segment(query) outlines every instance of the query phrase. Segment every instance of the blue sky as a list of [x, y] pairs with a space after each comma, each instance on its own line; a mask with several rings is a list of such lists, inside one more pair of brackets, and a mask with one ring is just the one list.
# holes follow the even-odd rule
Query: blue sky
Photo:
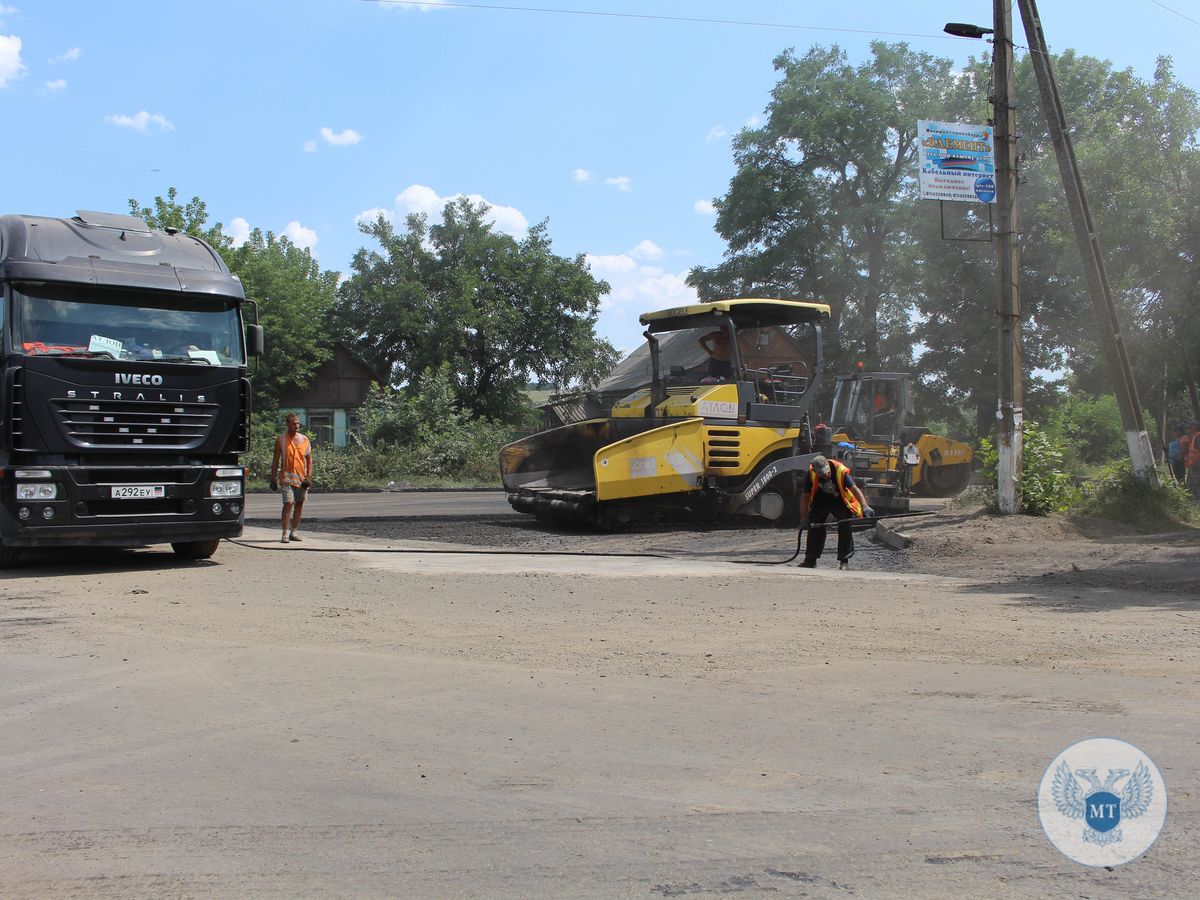
[[[68, 216], [78, 208], [125, 212], [130, 196], [147, 203], [174, 184], [185, 199], [198, 194], [231, 235], [256, 227], [282, 233], [311, 248], [323, 267], [345, 273], [355, 250], [367, 242], [355, 220], [378, 209], [400, 218], [411, 209], [437, 212], [446, 199], [459, 194], [481, 197], [494, 206], [497, 227], [517, 233], [545, 218], [559, 254], [587, 253], [595, 274], [611, 283], [598, 330], [623, 350], [641, 343], [638, 313], [691, 299], [683, 281], [690, 267], [719, 263], [723, 250], [708, 202], [725, 191], [732, 172], [730, 137], [762, 113], [776, 78], [770, 62], [782, 49], [837, 43], [861, 61], [872, 39], [907, 40], [912, 47], [963, 61], [987, 45], [941, 34], [946, 20], [991, 24], [991, 2], [970, 0], [944, 6], [900, 0], [835, 4], [752, 0], [724, 4], [707, 0], [523, 0], [521, 6], [604, 13], [592, 15], [472, 7], [338, 0], [0, 0], [0, 102], [5, 122], [3, 212]], [[1173, 55], [1181, 82], [1200, 88], [1200, 4], [1194, 0], [1042, 1], [1046, 39], [1055, 52], [1071, 47], [1150, 77], [1159, 54]]]

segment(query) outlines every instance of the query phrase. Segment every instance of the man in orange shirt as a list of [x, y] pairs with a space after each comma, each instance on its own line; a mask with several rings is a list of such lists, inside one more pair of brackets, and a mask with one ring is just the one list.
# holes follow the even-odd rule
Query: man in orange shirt
[[299, 432], [300, 422], [297, 414], [291, 413], [286, 416], [287, 431], [275, 441], [270, 483], [273, 491], [277, 489], [281, 492], [283, 500], [281, 543], [296, 542], [301, 540], [297, 533], [300, 526], [303, 507], [312, 476], [312, 461], [311, 444], [308, 438]]

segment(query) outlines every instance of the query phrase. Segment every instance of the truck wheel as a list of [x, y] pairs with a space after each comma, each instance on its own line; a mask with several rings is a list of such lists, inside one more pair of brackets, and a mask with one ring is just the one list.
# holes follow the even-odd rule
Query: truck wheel
[[966, 464], [956, 464], [945, 466], [922, 466], [922, 478], [918, 487], [923, 494], [934, 497], [948, 497], [956, 495], [966, 488], [970, 480], [970, 466]]
[[175, 555], [182, 559], [193, 560], [209, 559], [216, 551], [220, 542], [219, 538], [206, 541], [178, 542], [171, 545]]
[[0, 570], [15, 567], [19, 561], [20, 557], [20, 549], [12, 547], [0, 545]]

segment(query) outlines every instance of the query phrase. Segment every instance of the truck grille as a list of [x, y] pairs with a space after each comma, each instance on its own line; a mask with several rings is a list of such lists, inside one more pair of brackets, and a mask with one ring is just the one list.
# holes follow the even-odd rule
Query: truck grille
[[56, 399], [51, 400], [51, 405], [68, 441], [81, 448], [146, 447], [170, 449], [191, 449], [200, 445], [212, 429], [219, 408], [216, 403], [127, 401], [92, 399]]

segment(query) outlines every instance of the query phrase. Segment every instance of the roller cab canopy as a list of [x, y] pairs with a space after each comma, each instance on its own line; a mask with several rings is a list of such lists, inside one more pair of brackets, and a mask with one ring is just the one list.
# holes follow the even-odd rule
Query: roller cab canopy
[[652, 333], [671, 332], [704, 326], [720, 315], [728, 316], [737, 329], [767, 327], [820, 321], [830, 317], [830, 306], [821, 303], [774, 299], [730, 299], [672, 308], [643, 314], [639, 320]]

